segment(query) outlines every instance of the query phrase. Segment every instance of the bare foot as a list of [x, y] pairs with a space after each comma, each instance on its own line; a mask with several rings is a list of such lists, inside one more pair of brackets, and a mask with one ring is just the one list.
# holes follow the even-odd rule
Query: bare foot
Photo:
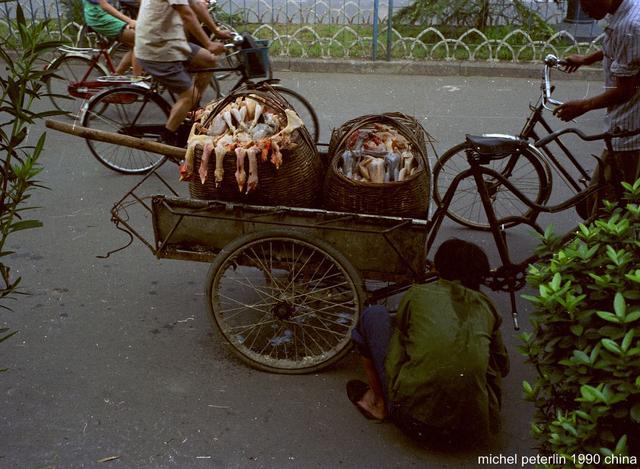
[[376, 396], [372, 389], [368, 389], [363, 396], [357, 403], [357, 405], [366, 410], [374, 417], [377, 419], [382, 420], [386, 418], [386, 411], [383, 399]]

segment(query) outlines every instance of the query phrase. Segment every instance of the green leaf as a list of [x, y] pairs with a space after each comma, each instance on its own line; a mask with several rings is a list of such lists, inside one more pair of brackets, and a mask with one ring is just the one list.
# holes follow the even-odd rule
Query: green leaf
[[608, 456], [612, 456], [614, 454], [612, 450], [611, 449], [604, 447], [602, 447], [598, 449], [602, 455], [606, 457]]
[[615, 455], [616, 454], [627, 454], [627, 436], [625, 433], [618, 441], [614, 450]]
[[614, 341], [610, 339], [602, 339], [601, 342], [605, 349], [615, 354], [619, 355], [623, 354], [618, 344]]
[[28, 229], [38, 228], [43, 226], [42, 222], [37, 220], [23, 220], [15, 223], [10, 226], [10, 231], [15, 232], [23, 230]]
[[626, 323], [634, 322], [640, 318], [640, 309], [636, 310], [634, 310], [627, 314], [624, 321]]
[[632, 420], [636, 423], [640, 423], [640, 403], [636, 403], [630, 410], [630, 416]]
[[587, 385], [583, 385], [582, 387], [581, 385], [580, 391], [582, 398], [583, 399], [589, 402], [594, 402], [598, 400], [598, 394], [596, 393], [596, 389], [591, 386]]
[[583, 332], [584, 329], [582, 325], [578, 324], [573, 324], [575, 325], [570, 326], [570, 330], [573, 334], [577, 336], [581, 336]]
[[590, 364], [591, 363], [589, 357], [584, 351], [578, 350], [574, 350], [573, 353], [574, 360], [580, 363], [586, 364]]
[[612, 313], [604, 311], [597, 311], [596, 313], [598, 316], [606, 321], [614, 323], [620, 323], [620, 319], [615, 315]]
[[621, 349], [626, 352], [629, 348], [633, 339], [635, 332], [633, 328], [626, 333], [624, 337], [621, 345]]
[[623, 294], [617, 291], [614, 298], [614, 309], [616, 316], [622, 320], [625, 316], [626, 310], [626, 303]]
[[588, 238], [590, 234], [590, 230], [584, 224], [580, 223], [578, 226], [583, 235], [587, 238]]
[[568, 422], [567, 423], [566, 421], [561, 423], [561, 427], [564, 429], [573, 436], [578, 436], [578, 433], [575, 427]]

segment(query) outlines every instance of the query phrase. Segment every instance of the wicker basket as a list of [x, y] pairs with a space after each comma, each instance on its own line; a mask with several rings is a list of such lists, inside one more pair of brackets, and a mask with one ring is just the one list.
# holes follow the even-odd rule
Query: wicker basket
[[[322, 163], [317, 154], [315, 146], [306, 128], [302, 127], [291, 133], [291, 140], [296, 146], [290, 150], [282, 149], [283, 161], [278, 170], [271, 162], [258, 161], [258, 187], [247, 195], [246, 189], [240, 192], [235, 178], [236, 166], [236, 155], [232, 152], [226, 154], [223, 161], [224, 175], [220, 186], [216, 188], [213, 175], [215, 170], [215, 158], [211, 158], [208, 163], [208, 177], [203, 185], [198, 176], [202, 153], [200, 147], [196, 148], [194, 163], [194, 177], [188, 182], [191, 198], [233, 201], [262, 205], [283, 205], [299, 207], [317, 207], [320, 201], [323, 178], [323, 170]], [[246, 88], [238, 90], [218, 103], [208, 118], [211, 119], [230, 102], [241, 96], [251, 95], [254, 99], [259, 100], [266, 106], [284, 114], [284, 110], [291, 107], [271, 86], [264, 84], [257, 88]]]
[[[414, 118], [398, 113], [387, 113], [387, 114], [363, 116], [349, 121], [333, 131], [330, 142], [329, 151], [331, 158], [324, 185], [324, 207], [331, 210], [415, 218], [427, 218], [429, 209], [431, 172], [425, 143], [434, 141]], [[421, 170], [402, 181], [379, 184], [354, 180], [346, 177], [341, 170], [342, 160], [339, 156], [344, 149], [348, 139], [353, 132], [359, 129], [371, 126], [375, 123], [387, 124], [393, 127], [410, 142], [414, 154], [421, 162]]]

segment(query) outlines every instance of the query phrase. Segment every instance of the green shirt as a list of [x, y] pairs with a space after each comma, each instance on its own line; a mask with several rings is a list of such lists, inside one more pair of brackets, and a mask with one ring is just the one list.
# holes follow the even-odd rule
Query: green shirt
[[452, 432], [487, 434], [499, 430], [499, 412], [501, 396], [500, 377], [508, 373], [509, 365], [508, 358], [499, 330], [501, 320], [494, 306], [482, 292], [467, 289], [457, 282], [439, 281], [414, 286], [404, 295], [398, 310], [395, 329], [390, 342], [385, 364], [391, 414], [410, 416], [431, 428]]

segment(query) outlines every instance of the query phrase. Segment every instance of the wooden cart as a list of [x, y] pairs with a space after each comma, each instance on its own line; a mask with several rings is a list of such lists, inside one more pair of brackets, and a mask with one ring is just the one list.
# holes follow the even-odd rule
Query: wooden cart
[[[425, 278], [426, 244], [429, 224], [427, 220], [337, 212], [317, 209], [250, 205], [213, 200], [197, 200], [179, 197], [171, 185], [153, 169], [116, 203], [112, 210], [112, 219], [118, 227], [143, 243], [159, 258], [199, 261], [212, 263], [206, 284], [206, 301], [211, 319], [239, 357], [257, 369], [281, 373], [306, 373], [319, 370], [341, 359], [349, 350], [351, 333], [365, 304], [392, 295]], [[151, 151], [160, 151], [178, 158], [183, 152], [179, 149], [118, 134], [117, 139], [120, 144], [142, 146]], [[114, 134], [49, 122], [50, 127], [87, 138], [114, 140]], [[152, 219], [152, 233], [135, 225], [141, 218], [132, 215], [136, 208]], [[172, 195], [147, 195], [144, 190], [150, 186], [157, 188]]]

